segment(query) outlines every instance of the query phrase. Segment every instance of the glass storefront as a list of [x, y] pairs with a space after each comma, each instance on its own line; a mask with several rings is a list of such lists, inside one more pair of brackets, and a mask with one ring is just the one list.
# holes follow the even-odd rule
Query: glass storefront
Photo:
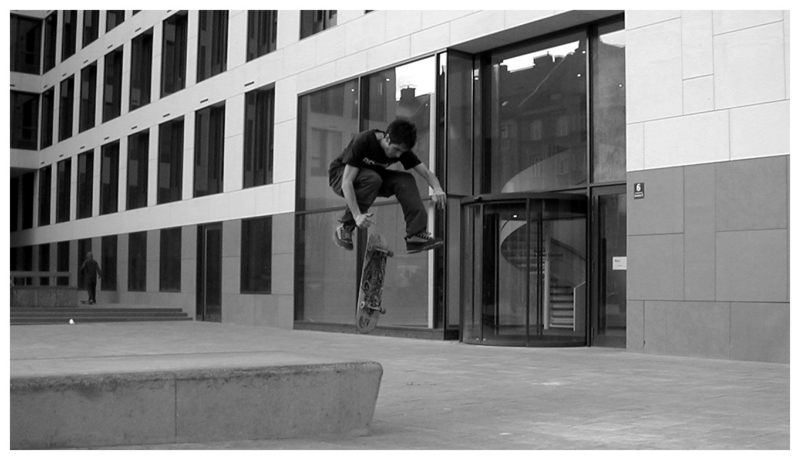
[[[526, 346], [625, 345], [625, 271], [605, 259], [598, 246], [604, 243], [617, 262], [625, 258], [625, 35], [621, 17], [476, 54], [453, 50], [356, 78], [300, 97], [296, 277], [296, 324], [353, 324], [360, 263], [366, 239], [363, 233], [356, 236], [356, 251], [347, 252], [333, 245], [331, 234], [345, 205], [328, 186], [327, 167], [359, 130], [384, 129], [394, 117], [408, 118], [418, 126], [418, 144], [413, 150], [438, 176], [448, 194], [447, 210], [429, 213], [429, 230], [445, 237], [445, 249], [408, 256], [403, 248], [404, 224], [400, 207], [394, 198], [379, 198], [372, 209], [396, 256], [388, 261], [383, 303], [388, 311], [378, 327], [445, 330], [456, 327], [465, 343]], [[427, 200], [428, 185], [417, 177], [420, 194]]]

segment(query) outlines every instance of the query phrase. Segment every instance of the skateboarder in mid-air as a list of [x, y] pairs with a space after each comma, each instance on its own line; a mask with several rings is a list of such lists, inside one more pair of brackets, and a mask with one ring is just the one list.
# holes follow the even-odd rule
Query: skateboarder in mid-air
[[406, 170], [412, 169], [427, 181], [433, 191], [430, 197], [438, 207], [443, 208], [446, 202], [446, 195], [437, 178], [411, 150], [416, 143], [416, 128], [413, 123], [403, 119], [396, 119], [390, 123], [385, 131], [373, 129], [362, 132], [354, 137], [340, 156], [331, 163], [329, 169], [329, 183], [334, 192], [345, 199], [347, 207], [334, 233], [334, 240], [337, 245], [349, 250], [353, 249], [352, 233], [355, 227], [367, 228], [374, 223], [373, 214], [366, 212], [378, 196], [387, 197], [394, 195], [401, 204], [406, 224], [406, 247], [408, 254], [432, 249], [443, 244], [442, 240], [431, 236], [427, 229], [427, 214], [413, 176], [406, 172], [387, 169], [391, 165], [399, 161]]
[[96, 290], [97, 278], [98, 276], [102, 278], [102, 273], [99, 264], [93, 259], [93, 255], [91, 252], [87, 252], [86, 259], [81, 266], [80, 271], [84, 273], [84, 278], [88, 295], [87, 303], [92, 304], [96, 304]]

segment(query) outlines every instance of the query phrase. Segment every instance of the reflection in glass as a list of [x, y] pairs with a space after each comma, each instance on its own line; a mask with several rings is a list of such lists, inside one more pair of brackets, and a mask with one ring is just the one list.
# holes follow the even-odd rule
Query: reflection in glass
[[486, 93], [490, 124], [487, 128], [488, 150], [484, 154], [483, 190], [487, 193], [502, 193], [549, 190], [586, 185], [586, 90], [586, 43], [582, 36], [574, 35], [557, 41], [518, 48], [491, 55], [491, 67], [486, 69], [490, 82]]
[[625, 30], [618, 30], [623, 26], [619, 24], [613, 29], [601, 28], [594, 47], [593, 60], [593, 86], [592, 90], [593, 110], [593, 182], [624, 181], [626, 176], [626, 134], [625, 111]]
[[298, 301], [295, 319], [299, 321], [323, 323], [335, 323], [352, 324], [354, 320], [356, 297], [356, 251], [347, 251], [333, 244], [331, 236], [341, 212], [337, 210], [329, 212], [301, 215], [296, 220], [297, 250]]
[[406, 225], [400, 205], [396, 203], [388, 205], [372, 207], [377, 223], [377, 228], [387, 241], [389, 248], [394, 251], [394, 256], [387, 259], [386, 271], [383, 290], [382, 304], [387, 310], [380, 320], [380, 326], [391, 326], [428, 328], [428, 253], [407, 254], [404, 240]]
[[344, 206], [342, 199], [331, 191], [328, 178], [328, 167], [331, 161], [340, 155], [353, 136], [358, 133], [358, 84], [356, 79], [348, 82], [307, 95], [300, 97], [299, 155], [300, 167], [298, 190], [299, 195], [298, 210], [308, 210]]
[[[435, 113], [434, 108], [436, 80], [436, 67], [435, 56], [401, 66], [385, 70], [364, 78], [362, 88], [364, 105], [367, 109], [365, 124], [366, 129], [376, 129], [385, 130], [389, 123], [396, 118], [405, 118], [415, 124], [417, 129], [417, 143], [412, 149], [422, 162], [431, 167], [432, 136], [431, 127], [435, 125], [434, 117]], [[428, 197], [428, 187], [426, 182], [415, 175], [421, 196]], [[379, 198], [377, 202], [393, 201], [394, 198]]]

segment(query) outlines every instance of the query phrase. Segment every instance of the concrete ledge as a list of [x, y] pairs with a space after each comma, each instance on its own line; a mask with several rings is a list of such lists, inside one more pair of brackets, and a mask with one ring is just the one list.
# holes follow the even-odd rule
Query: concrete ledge
[[17, 377], [11, 379], [10, 418], [11, 449], [20, 449], [115, 446], [241, 440], [262, 440], [325, 434], [365, 434], [373, 416], [383, 370], [377, 362], [354, 362], [223, 369], [213, 369], [81, 375]]
[[76, 307], [79, 303], [79, 291], [76, 287], [64, 286], [12, 286], [10, 293], [10, 302], [12, 307]]

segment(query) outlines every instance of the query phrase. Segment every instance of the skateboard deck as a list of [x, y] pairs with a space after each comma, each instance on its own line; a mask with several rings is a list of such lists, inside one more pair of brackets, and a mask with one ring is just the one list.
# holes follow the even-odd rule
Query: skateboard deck
[[377, 324], [379, 316], [385, 313], [385, 308], [381, 306], [383, 286], [385, 274], [387, 258], [393, 256], [393, 252], [388, 249], [385, 239], [376, 232], [369, 235], [359, 287], [359, 291], [357, 307], [356, 327], [359, 333], [367, 333], [373, 330]]

